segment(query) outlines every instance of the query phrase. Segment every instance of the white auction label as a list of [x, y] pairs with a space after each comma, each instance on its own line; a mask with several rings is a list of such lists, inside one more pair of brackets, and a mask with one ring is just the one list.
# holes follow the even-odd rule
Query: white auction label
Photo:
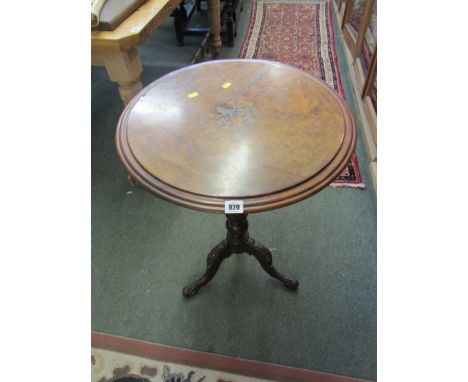
[[233, 200], [229, 201], [225, 201], [225, 212], [226, 214], [230, 214], [243, 213], [243, 201], [241, 200]]

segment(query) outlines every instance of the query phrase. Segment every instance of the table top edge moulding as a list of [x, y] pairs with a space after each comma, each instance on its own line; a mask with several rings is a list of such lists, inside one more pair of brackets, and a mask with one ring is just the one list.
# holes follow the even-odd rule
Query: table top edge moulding
[[[200, 211], [215, 213], [225, 213], [224, 200], [239, 199], [243, 200], [245, 214], [256, 213], [283, 207], [298, 202], [311, 196], [326, 187], [336, 178], [346, 165], [352, 154], [356, 145], [357, 133], [354, 118], [347, 104], [338, 94], [319, 78], [291, 66], [266, 60], [255, 60], [236, 59], [232, 60], [219, 60], [186, 67], [163, 76], [144, 89], [140, 91], [126, 107], [119, 120], [115, 136], [118, 155], [123, 165], [134, 181], [151, 192], [164, 199], [178, 205]], [[224, 62], [240, 62], [246, 61], [260, 63], [286, 69], [292, 73], [295, 72], [314, 81], [325, 89], [325, 93], [330, 94], [336, 102], [342, 114], [344, 123], [342, 140], [337, 151], [329, 161], [316, 173], [312, 176], [288, 187], [274, 192], [252, 195], [240, 198], [233, 198], [225, 196], [220, 197], [191, 192], [177, 187], [159, 179], [145, 169], [135, 156], [130, 146], [127, 133], [128, 119], [133, 107], [141, 98], [147, 90], [159, 81], [175, 76], [184, 71], [193, 69], [198, 66], [220, 64]]]

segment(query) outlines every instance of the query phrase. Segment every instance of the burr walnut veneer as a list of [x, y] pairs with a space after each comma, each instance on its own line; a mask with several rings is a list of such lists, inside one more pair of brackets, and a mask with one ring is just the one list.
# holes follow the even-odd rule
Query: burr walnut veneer
[[299, 283], [286, 278], [274, 269], [269, 250], [248, 236], [247, 214], [265, 211], [295, 203], [316, 193], [331, 183], [345, 166], [355, 148], [356, 130], [352, 114], [343, 100], [321, 80], [293, 67], [264, 60], [220, 60], [187, 67], [164, 76], [143, 89], [126, 107], [119, 121], [116, 134], [116, 143], [119, 156], [125, 168], [135, 181], [153, 193], [173, 203], [204, 212], [225, 213], [225, 201], [238, 200], [243, 201], [243, 214], [227, 214], [227, 237], [209, 253], [205, 276], [183, 289], [184, 296], [190, 297], [212, 278], [223, 260], [232, 254], [244, 252], [254, 256], [271, 276], [281, 280], [287, 288], [295, 290]]

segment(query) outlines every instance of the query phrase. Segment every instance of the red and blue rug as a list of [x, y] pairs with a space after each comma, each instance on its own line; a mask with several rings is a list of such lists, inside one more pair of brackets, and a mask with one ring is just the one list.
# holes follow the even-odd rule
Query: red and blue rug
[[[344, 91], [338, 67], [334, 36], [334, 31], [331, 13], [331, 1], [306, 0], [252, 0], [251, 20], [240, 53], [240, 58], [257, 58], [280, 62], [294, 66], [321, 78], [341, 96], [345, 98]], [[347, 166], [332, 184], [332, 186], [344, 186], [361, 188], [365, 187], [362, 181], [355, 153], [354, 152]]]

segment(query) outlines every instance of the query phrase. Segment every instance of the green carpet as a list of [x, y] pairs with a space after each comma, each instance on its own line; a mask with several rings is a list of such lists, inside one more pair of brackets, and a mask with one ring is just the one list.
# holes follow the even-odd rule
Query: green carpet
[[[224, 262], [215, 278], [192, 299], [183, 299], [180, 289], [204, 272], [206, 253], [225, 235], [224, 216], [197, 212], [173, 205], [129, 184], [125, 173], [118, 160], [114, 146], [114, 130], [122, 108], [116, 85], [110, 82], [104, 68], [92, 68], [92, 329], [117, 335], [182, 347], [368, 379], [376, 379], [376, 214], [375, 197], [366, 163], [367, 157], [361, 135], [356, 150], [364, 183], [368, 184], [365, 190], [327, 188], [310, 199], [282, 209], [249, 216], [251, 235], [272, 249], [276, 266], [283, 274], [301, 281], [297, 293], [287, 292], [281, 284], [264, 273], [256, 260], [244, 254], [233, 256]], [[187, 37], [184, 48], [177, 47], [171, 17], [139, 48], [144, 68], [142, 81], [145, 85], [166, 73], [187, 65], [201, 41], [201, 37]], [[222, 47], [221, 58], [237, 57], [250, 16], [250, 1], [245, 1], [234, 48]], [[353, 111], [357, 115], [348, 77], [339, 33], [335, 35], [344, 89]]]

